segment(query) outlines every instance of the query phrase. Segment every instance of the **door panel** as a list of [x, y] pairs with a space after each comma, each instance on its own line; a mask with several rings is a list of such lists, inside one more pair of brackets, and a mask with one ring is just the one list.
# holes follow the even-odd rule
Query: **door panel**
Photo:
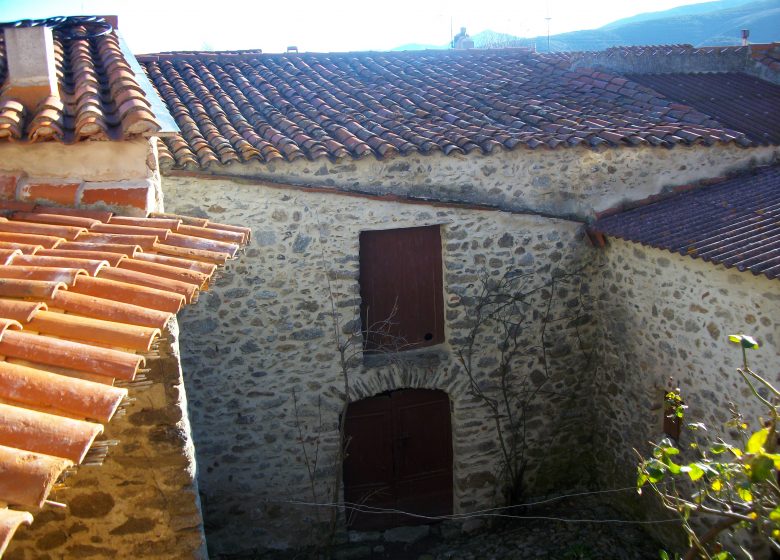
[[[395, 508], [394, 478], [392, 464], [387, 462], [387, 457], [392, 457], [392, 404], [389, 396], [382, 396], [349, 404], [345, 428], [346, 444], [344, 466], [344, 495], [347, 502], [383, 508]], [[384, 515], [378, 515], [378, 521], [383, 522]], [[351, 516], [348, 510], [348, 523]]]
[[[444, 392], [423, 390], [404, 390], [392, 393], [394, 404], [395, 436], [397, 442], [396, 467], [396, 492], [398, 509], [424, 515], [439, 515], [452, 513], [452, 454], [449, 400]], [[404, 516], [403, 524], [425, 524], [426, 520]]]
[[[449, 397], [442, 391], [416, 389], [401, 390], [351, 403], [348, 408], [345, 427], [348, 444], [344, 467], [345, 501], [405, 511], [421, 515], [441, 515], [452, 513], [452, 454]], [[347, 519], [351, 528], [362, 530], [381, 529], [394, 526], [425, 523], [431, 521], [400, 514], [370, 514], [358, 513]]]

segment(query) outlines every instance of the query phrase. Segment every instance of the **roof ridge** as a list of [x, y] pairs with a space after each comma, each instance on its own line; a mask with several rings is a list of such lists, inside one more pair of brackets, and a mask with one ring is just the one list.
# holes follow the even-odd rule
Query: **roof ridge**
[[478, 56], [488, 54], [505, 54], [546, 55], [550, 53], [539, 53], [528, 47], [505, 47], [501, 48], [477, 49], [452, 49], [448, 48], [436, 49], [401, 50], [397, 51], [391, 50], [323, 51], [279, 52], [266, 52], [260, 49], [206, 51], [196, 51], [188, 50], [138, 54], [134, 56], [140, 63], [182, 59], [211, 59], [274, 58], [315, 56], [320, 57], [354, 57], [384, 55], [382, 56], [412, 57], [422, 54], [436, 56]]

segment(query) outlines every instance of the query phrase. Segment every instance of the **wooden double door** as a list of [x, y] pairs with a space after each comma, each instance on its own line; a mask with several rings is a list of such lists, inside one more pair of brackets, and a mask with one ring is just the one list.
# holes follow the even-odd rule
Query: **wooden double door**
[[[344, 464], [344, 492], [345, 502], [425, 516], [447, 515], [452, 513], [452, 493], [453, 489], [450, 405], [448, 395], [442, 391], [422, 389], [405, 389], [389, 392], [352, 403], [348, 406], [345, 422], [346, 449]], [[398, 513], [365, 513], [347, 509], [347, 519], [349, 527], [356, 530], [376, 530], [397, 526], [431, 523], [430, 519]]]

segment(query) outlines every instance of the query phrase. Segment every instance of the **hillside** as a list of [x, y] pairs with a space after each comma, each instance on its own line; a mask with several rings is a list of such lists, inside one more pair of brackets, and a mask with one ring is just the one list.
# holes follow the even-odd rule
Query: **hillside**
[[[600, 50], [615, 46], [667, 44], [690, 44], [697, 46], [735, 45], [741, 43], [741, 29], [750, 29], [750, 42], [757, 43], [780, 41], [780, 0], [720, 0], [678, 7], [659, 12], [641, 14], [615, 21], [597, 29], [576, 31], [550, 36], [550, 49], [554, 51], [569, 51]], [[487, 30], [473, 35], [476, 48], [535, 46], [538, 51], [547, 51], [547, 36], [523, 38]], [[414, 48], [447, 48], [447, 45], [404, 45], [393, 50], [410, 50]]]

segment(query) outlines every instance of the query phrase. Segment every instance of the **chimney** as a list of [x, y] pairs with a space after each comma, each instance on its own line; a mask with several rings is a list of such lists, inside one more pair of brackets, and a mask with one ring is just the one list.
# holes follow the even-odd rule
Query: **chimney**
[[296, 54], [299, 52], [297, 46], [292, 45], [287, 47], [286, 52], [288, 54]]
[[8, 27], [3, 29], [4, 34], [7, 65], [7, 75], [2, 94], [20, 101], [29, 112], [35, 110], [39, 103], [51, 96], [59, 96], [54, 51], [52, 28], [45, 26], [35, 26], [31, 27]]
[[744, 28], [741, 32], [742, 40], [742, 44], [743, 46], [747, 46], [749, 44], [748, 40], [749, 34], [749, 30]]

